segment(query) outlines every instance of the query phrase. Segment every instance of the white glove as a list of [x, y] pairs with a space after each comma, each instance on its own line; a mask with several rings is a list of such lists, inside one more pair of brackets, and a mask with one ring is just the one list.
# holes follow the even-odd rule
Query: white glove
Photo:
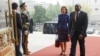
[[23, 33], [26, 35], [30, 34], [29, 33], [27, 30]]

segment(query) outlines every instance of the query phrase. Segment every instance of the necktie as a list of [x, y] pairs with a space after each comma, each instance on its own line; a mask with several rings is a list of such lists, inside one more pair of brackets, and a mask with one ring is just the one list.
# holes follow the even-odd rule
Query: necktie
[[78, 13], [77, 11], [76, 20], [78, 17]]

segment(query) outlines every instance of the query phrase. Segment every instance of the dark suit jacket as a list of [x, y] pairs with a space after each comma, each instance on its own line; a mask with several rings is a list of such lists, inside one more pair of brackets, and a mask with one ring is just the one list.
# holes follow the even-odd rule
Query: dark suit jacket
[[79, 33], [82, 34], [85, 38], [87, 36], [86, 32], [88, 24], [88, 18], [86, 13], [82, 11], [80, 11], [79, 16], [76, 21], [75, 23], [75, 12], [72, 12], [70, 15], [70, 23], [69, 28], [71, 36], [72, 38], [75, 33], [75, 31], [81, 32]]
[[[14, 28], [14, 36], [16, 33], [15, 31], [17, 28], [17, 33], [18, 35], [16, 36], [20, 36], [21, 35], [22, 27], [21, 17], [19, 13], [16, 13], [16, 20], [14, 20], [13, 21], [14, 26], [13, 24]], [[15, 21], [16, 21], [17, 27], [15, 30]]]

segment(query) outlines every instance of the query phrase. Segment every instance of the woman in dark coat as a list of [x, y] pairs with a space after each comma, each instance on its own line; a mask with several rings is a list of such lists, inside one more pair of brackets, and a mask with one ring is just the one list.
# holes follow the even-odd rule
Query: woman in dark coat
[[65, 56], [66, 48], [66, 43], [68, 40], [68, 31], [69, 19], [69, 15], [67, 15], [67, 8], [64, 6], [62, 6], [61, 11], [61, 13], [58, 17], [58, 31], [57, 29], [58, 33], [58, 39], [60, 43], [61, 51], [60, 55], [61, 55]]

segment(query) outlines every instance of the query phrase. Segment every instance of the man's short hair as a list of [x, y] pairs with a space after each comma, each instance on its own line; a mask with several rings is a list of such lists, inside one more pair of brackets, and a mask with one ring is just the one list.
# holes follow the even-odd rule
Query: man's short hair
[[12, 9], [17, 9], [18, 5], [17, 3], [12, 3]]
[[25, 4], [25, 2], [21, 4], [20, 7], [21, 9]]
[[75, 7], [77, 6], [81, 8], [81, 5], [80, 4], [76, 4]]

